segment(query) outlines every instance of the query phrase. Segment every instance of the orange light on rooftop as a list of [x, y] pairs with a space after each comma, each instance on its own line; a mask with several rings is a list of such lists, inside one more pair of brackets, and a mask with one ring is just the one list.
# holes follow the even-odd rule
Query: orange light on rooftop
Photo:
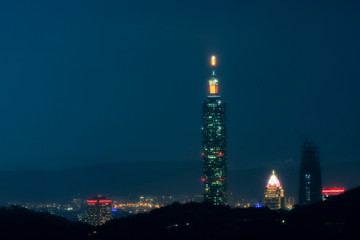
[[216, 65], [216, 58], [217, 57], [213, 56], [211, 58], [211, 65], [214, 66]]
[[[218, 79], [217, 81], [216, 77], [214, 69], [210, 80], [209, 81], [209, 93], [212, 95], [218, 94]], [[213, 56], [211, 58], [211, 66], [214, 67], [215, 67], [216, 63], [216, 58], [217, 57]]]

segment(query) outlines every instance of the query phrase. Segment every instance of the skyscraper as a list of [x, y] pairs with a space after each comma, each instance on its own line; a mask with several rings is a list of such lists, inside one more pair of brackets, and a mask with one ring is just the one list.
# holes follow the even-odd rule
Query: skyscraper
[[215, 205], [227, 205], [227, 176], [226, 157], [227, 159], [226, 144], [225, 105], [218, 93], [218, 80], [215, 73], [216, 58], [212, 55], [211, 62], [213, 70], [209, 82], [209, 94], [205, 102], [202, 103], [203, 113], [202, 119], [203, 123], [203, 172], [204, 194], [204, 201], [213, 203]]
[[265, 193], [264, 204], [267, 207], [272, 210], [275, 210], [284, 209], [285, 205], [284, 196], [284, 191], [279, 181], [276, 176], [274, 171], [273, 171], [271, 176], [265, 189]]
[[301, 154], [300, 178], [299, 197], [299, 204], [302, 205], [310, 204], [322, 200], [321, 172], [320, 168], [319, 153], [319, 148], [310, 141], [306, 139], [303, 143]]
[[106, 198], [100, 195], [91, 199], [87, 200], [87, 223], [94, 226], [98, 226], [103, 224], [107, 221], [112, 219], [112, 200]]

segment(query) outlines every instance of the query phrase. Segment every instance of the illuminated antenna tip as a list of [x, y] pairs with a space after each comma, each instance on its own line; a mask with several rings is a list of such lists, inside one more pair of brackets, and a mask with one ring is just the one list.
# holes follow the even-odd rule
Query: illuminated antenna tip
[[214, 66], [216, 65], [216, 58], [217, 57], [213, 56], [211, 58], [211, 65]]

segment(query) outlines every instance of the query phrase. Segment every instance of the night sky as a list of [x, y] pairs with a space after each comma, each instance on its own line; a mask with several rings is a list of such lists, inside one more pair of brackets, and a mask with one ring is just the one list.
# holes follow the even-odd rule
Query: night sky
[[228, 168], [299, 166], [301, 141], [297, 132], [313, 140], [320, 148], [321, 165], [360, 161], [359, 137], [360, 133], [360, 70], [360, 1], [137, 1], [72, 1], [0, 1], [0, 169], [56, 169], [105, 162], [140, 161], [201, 161], [202, 141], [201, 125], [202, 103], [207, 97], [207, 81], [211, 73], [209, 58], [215, 53], [218, 60], [217, 72], [222, 97], [227, 104], [228, 156]]

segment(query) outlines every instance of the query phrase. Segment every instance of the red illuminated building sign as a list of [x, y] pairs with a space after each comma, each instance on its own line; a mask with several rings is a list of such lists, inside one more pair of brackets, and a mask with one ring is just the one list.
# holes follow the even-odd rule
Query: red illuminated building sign
[[111, 204], [112, 202], [112, 200], [105, 199], [101, 199], [99, 200], [87, 200], [87, 204]]
[[324, 188], [326, 189], [322, 189], [322, 193], [325, 194], [335, 194], [335, 195], [344, 193], [345, 192], [344, 188]]
[[345, 190], [344, 188], [326, 188], [322, 189], [322, 198], [323, 200], [327, 200], [330, 197], [335, 196], [341, 194], [342, 194], [346, 191]]

